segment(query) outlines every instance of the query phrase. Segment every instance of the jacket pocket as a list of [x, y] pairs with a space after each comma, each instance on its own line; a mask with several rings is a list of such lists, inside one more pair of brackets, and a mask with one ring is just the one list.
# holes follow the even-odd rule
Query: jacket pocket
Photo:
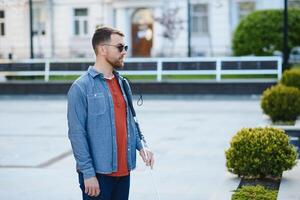
[[100, 115], [105, 113], [106, 109], [105, 99], [103, 93], [96, 93], [94, 94], [90, 94], [87, 96], [88, 102], [88, 113], [92, 115]]

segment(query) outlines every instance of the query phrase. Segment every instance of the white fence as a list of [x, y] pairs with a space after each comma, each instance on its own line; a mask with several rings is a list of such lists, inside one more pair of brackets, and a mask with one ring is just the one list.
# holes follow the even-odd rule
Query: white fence
[[[140, 66], [145, 65], [151, 65], [151, 67], [139, 67], [135, 69], [126, 68], [119, 72], [123, 75], [155, 75], [158, 82], [162, 81], [164, 75], [215, 75], [217, 83], [222, 80], [222, 75], [276, 75], [277, 79], [280, 79], [282, 74], [282, 59], [279, 57], [213, 57], [203, 57], [197, 58], [191, 57], [193, 58], [127, 58], [124, 65], [137, 64]], [[84, 73], [85, 69], [70, 69], [66, 68], [65, 70], [59, 69], [59, 71], [55, 65], [71, 63], [70, 65], [92, 63], [95, 61], [91, 59], [28, 59], [26, 60], [0, 60], [0, 76], [44, 76], [45, 82], [48, 82], [50, 76], [69, 75], [80, 75]], [[43, 68], [35, 69], [31, 65], [35, 64], [43, 64]], [[20, 67], [22, 64], [31, 66], [28, 68]], [[10, 67], [17, 64], [19, 66]], [[190, 64], [191, 66], [187, 68]]]

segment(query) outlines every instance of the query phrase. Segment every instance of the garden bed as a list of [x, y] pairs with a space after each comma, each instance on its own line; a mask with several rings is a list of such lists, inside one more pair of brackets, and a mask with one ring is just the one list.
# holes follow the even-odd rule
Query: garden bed
[[239, 188], [243, 187], [244, 186], [255, 186], [260, 185], [267, 189], [274, 190], [279, 190], [281, 179], [269, 178], [262, 178], [252, 179], [242, 178], [238, 187]]

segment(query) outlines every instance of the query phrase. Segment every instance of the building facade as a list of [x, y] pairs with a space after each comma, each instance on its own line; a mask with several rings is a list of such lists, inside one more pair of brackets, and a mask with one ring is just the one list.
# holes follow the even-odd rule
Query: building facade
[[[33, 52], [35, 58], [56, 58], [93, 57], [91, 38], [96, 28], [105, 25], [116, 27], [124, 31], [129, 49], [128, 56], [135, 57], [173, 56], [184, 57], [188, 55], [189, 47], [192, 56], [222, 56], [231, 55], [231, 42], [233, 32], [241, 19], [255, 10], [266, 9], [278, 9], [283, 8], [283, 0], [165, 0], [154, 0], [150, 1], [134, 0], [32, 0]], [[29, 0], [1, 0], [0, 5], [0, 58], [8, 58], [19, 59], [30, 58], [30, 23]], [[299, 1], [295, 0], [290, 4], [299, 5]]]

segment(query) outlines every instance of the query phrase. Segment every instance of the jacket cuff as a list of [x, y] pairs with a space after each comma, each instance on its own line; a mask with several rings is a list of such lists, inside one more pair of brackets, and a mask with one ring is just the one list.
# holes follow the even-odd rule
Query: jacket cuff
[[82, 172], [84, 179], [88, 179], [89, 178], [97, 176], [96, 175], [95, 170], [93, 168], [89, 168], [84, 170], [79, 170]]
[[139, 152], [143, 147], [141, 141], [142, 140], [138, 140], [137, 145], [137, 147], [136, 147]]

